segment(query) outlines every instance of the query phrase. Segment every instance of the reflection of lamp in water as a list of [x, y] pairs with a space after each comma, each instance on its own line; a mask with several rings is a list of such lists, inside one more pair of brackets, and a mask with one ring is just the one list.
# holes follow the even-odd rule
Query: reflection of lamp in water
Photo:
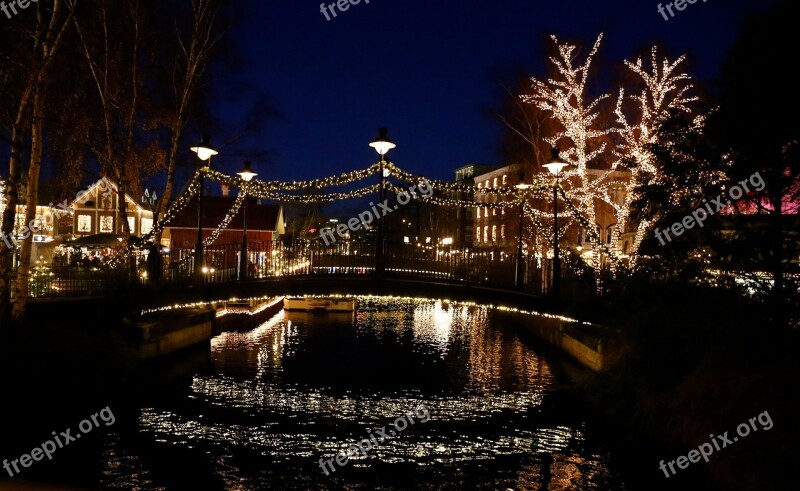
[[445, 308], [440, 300], [432, 304], [427, 301], [419, 301], [419, 303], [415, 303], [413, 325], [414, 336], [419, 339], [420, 342], [432, 345], [441, 350], [443, 354], [447, 350], [451, 335], [453, 324], [453, 312], [449, 307]]

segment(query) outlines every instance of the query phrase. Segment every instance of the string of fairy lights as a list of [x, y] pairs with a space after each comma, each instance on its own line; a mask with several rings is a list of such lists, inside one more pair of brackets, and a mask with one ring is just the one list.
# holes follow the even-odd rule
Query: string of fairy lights
[[[205, 178], [227, 186], [241, 188], [247, 184], [247, 195], [279, 202], [288, 202], [306, 204], [331, 202], [357, 198], [376, 193], [380, 190], [380, 183], [366, 185], [353, 190], [324, 192], [323, 188], [346, 186], [373, 176], [380, 172], [380, 164], [376, 163], [364, 169], [316, 179], [301, 181], [265, 181], [253, 180], [246, 183], [243, 179], [206, 168], [196, 173], [182, 192], [173, 202], [164, 216], [144, 238], [150, 241], [157, 231], [163, 230], [199, 193], [201, 179]], [[393, 182], [389, 178], [419, 184], [439, 193], [411, 193], [414, 198], [437, 206], [492, 209], [508, 209], [522, 206], [524, 216], [529, 218], [534, 229], [552, 247], [553, 242], [548, 233], [549, 227], [542, 222], [542, 218], [553, 218], [549, 214], [530, 206], [529, 199], [545, 197], [552, 184], [545, 179], [539, 179], [522, 189], [515, 186], [481, 187], [469, 184], [448, 182], [424, 177], [410, 173], [389, 162], [384, 162], [386, 180], [384, 184], [387, 191], [398, 195], [409, 192]], [[611, 253], [598, 237], [595, 230], [572, 202], [572, 198], [559, 186], [562, 198], [569, 208], [559, 215], [566, 219], [575, 218], [599, 247], [607, 254]], [[211, 246], [239, 212], [244, 201], [245, 193], [239, 193], [221, 221], [203, 241], [205, 247]], [[454, 194], [464, 197], [453, 198]]]

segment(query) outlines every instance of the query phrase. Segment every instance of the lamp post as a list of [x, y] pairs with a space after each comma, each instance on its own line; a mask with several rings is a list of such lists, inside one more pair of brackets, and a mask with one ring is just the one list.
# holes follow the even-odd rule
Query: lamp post
[[553, 272], [552, 295], [554, 299], [558, 299], [560, 295], [560, 290], [561, 268], [559, 250], [558, 215], [558, 194], [559, 178], [561, 170], [569, 165], [560, 158], [560, 152], [556, 147], [551, 150], [552, 155], [551, 162], [543, 165], [556, 177], [553, 188], [554, 204], [554, 255]]
[[524, 217], [525, 202], [526, 196], [526, 192], [532, 185], [524, 183], [524, 174], [521, 173], [520, 183], [515, 186], [520, 192], [519, 222], [518, 247], [515, 271], [515, 286], [520, 290], [524, 290], [525, 266], [523, 252]]
[[[197, 154], [199, 169], [199, 189], [197, 213], [198, 218], [197, 241], [195, 249], [195, 260], [194, 271], [196, 284], [201, 285], [203, 282], [203, 230], [202, 224], [203, 212], [203, 203], [204, 171], [210, 164], [210, 158], [219, 153], [212, 148], [210, 143], [211, 137], [207, 134], [202, 134], [199, 146], [189, 148]], [[203, 164], [208, 161], [209, 164]]]
[[247, 184], [257, 175], [251, 168], [252, 164], [250, 161], [246, 161], [242, 170], [238, 174], [244, 183], [242, 186], [241, 191], [244, 195], [242, 204], [243, 210], [243, 232], [240, 256], [239, 281], [245, 281], [247, 278], [248, 265], [247, 258], [247, 207], [246, 196]]
[[[373, 148], [381, 157], [379, 171], [379, 195], [378, 202], [383, 203], [385, 199], [385, 170], [386, 156], [387, 152], [397, 146], [388, 138], [388, 130], [385, 128], [380, 128], [378, 137], [368, 145]], [[376, 246], [376, 265], [375, 274], [377, 279], [382, 279], [385, 272], [385, 250], [384, 237], [385, 233], [384, 226], [384, 221], [382, 213], [378, 220], [378, 234]]]

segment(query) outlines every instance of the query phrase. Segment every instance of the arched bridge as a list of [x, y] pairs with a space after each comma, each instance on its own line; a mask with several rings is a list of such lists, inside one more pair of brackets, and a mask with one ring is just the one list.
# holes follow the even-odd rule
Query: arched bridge
[[161, 255], [161, 263], [132, 261], [125, 267], [103, 269], [88, 267], [54, 267], [50, 271], [34, 274], [31, 280], [31, 304], [73, 299], [100, 299], [143, 307], [166, 303], [289, 294], [380, 294], [433, 297], [534, 308], [547, 308], [551, 262], [535, 258], [519, 261], [516, 255], [496, 251], [476, 250], [445, 246], [405, 245], [390, 247], [384, 252], [382, 266], [377, 259], [375, 240], [342, 240], [329, 245], [318, 240], [304, 241], [281, 241], [247, 244], [245, 268], [241, 262], [242, 253], [240, 245], [211, 246], [204, 249], [203, 274], [198, 276], [194, 267], [195, 251], [189, 249], [169, 251]]

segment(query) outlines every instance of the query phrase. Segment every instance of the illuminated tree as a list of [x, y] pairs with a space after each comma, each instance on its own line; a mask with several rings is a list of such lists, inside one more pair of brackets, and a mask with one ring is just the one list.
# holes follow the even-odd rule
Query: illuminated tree
[[[608, 137], [615, 131], [610, 127], [602, 127], [597, 123], [601, 118], [601, 103], [611, 96], [607, 93], [594, 98], [588, 94], [587, 83], [591, 66], [602, 40], [602, 33], [597, 39], [582, 65], [577, 63], [576, 46], [568, 43], [560, 44], [555, 35], [551, 37], [557, 48], [557, 55], [549, 58], [557, 71], [557, 77], [544, 80], [531, 77], [531, 92], [520, 97], [548, 114], [562, 127], [556, 133], [545, 139], [549, 144], [560, 149], [562, 159], [571, 165], [562, 174], [568, 198], [593, 229], [596, 213], [596, 199], [605, 200], [598, 187], [603, 181], [591, 178], [590, 167], [607, 149]], [[598, 282], [600, 278], [600, 248], [596, 246], [593, 250], [593, 262]]]
[[[552, 37], [557, 49], [557, 55], [550, 58], [557, 74], [546, 80], [531, 78], [531, 92], [520, 97], [546, 113], [560, 125], [560, 129], [545, 139], [549, 144], [560, 149], [562, 159], [571, 165], [562, 174], [568, 205], [574, 205], [576, 213], [564, 213], [577, 219], [590, 237], [595, 234], [596, 213], [600, 204], [610, 206], [616, 216], [616, 224], [611, 237], [611, 264], [614, 269], [623, 253], [619, 237], [631, 228], [635, 232], [631, 250], [631, 265], [635, 266], [636, 253], [646, 232], [657, 217], [639, 213], [637, 223], [632, 223], [632, 212], [638, 197], [637, 188], [657, 178], [658, 170], [654, 164], [652, 146], [665, 138], [661, 128], [674, 113], [692, 115], [690, 104], [698, 99], [688, 94], [692, 88], [689, 76], [681, 70], [685, 57], [674, 60], [659, 56], [657, 48], [652, 48], [650, 63], [645, 63], [641, 57], [632, 62], [624, 61], [638, 85], [633, 96], [627, 96], [625, 87], [620, 89], [615, 108], [604, 103], [611, 96], [606, 93], [592, 98], [587, 91], [587, 84], [593, 59], [602, 41], [602, 33], [582, 63], [578, 62], [575, 44], [560, 43], [556, 37]], [[594, 272], [599, 273], [601, 247], [592, 247]], [[546, 211], [533, 210], [542, 219], [551, 219]], [[701, 117], [695, 124], [702, 125]]]
[[[640, 56], [635, 62], [625, 61], [625, 65], [642, 81], [643, 87], [638, 94], [626, 98], [625, 89], [620, 89], [615, 112], [621, 143], [612, 149], [615, 160], [611, 165], [612, 170], [622, 167], [630, 171], [630, 178], [620, 182], [624, 188], [624, 201], [620, 204], [608, 201], [617, 213], [617, 222], [611, 242], [619, 257], [623, 252], [618, 240], [630, 224], [634, 230], [634, 237], [631, 246], [631, 266], [635, 266], [637, 252], [644, 236], [656, 217], [640, 215], [641, 219], [635, 224], [630, 223], [632, 204], [638, 199], [637, 188], [657, 178], [658, 169], [653, 161], [654, 157], [651, 147], [664, 139], [662, 128], [673, 113], [691, 114], [690, 103], [696, 101], [697, 97], [686, 95], [692, 88], [689, 75], [680, 71], [684, 56], [672, 61], [665, 57], [660, 60], [657, 48], [653, 46], [648, 67]], [[693, 130], [697, 130], [702, 124], [702, 118], [694, 122]]]

